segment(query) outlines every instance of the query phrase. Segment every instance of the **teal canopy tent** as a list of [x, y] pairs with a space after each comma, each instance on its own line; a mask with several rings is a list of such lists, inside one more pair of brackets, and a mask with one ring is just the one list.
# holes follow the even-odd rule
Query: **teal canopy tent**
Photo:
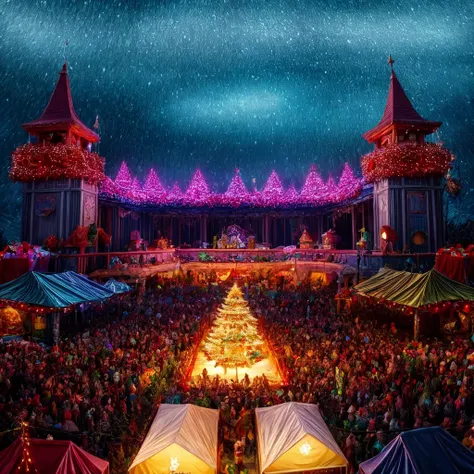
[[28, 305], [60, 309], [83, 303], [90, 303], [103, 301], [113, 296], [114, 292], [106, 287], [95, 282], [82, 275], [70, 271], [65, 273], [48, 274], [33, 272], [29, 272], [10, 282], [0, 285], [0, 301], [10, 303], [22, 303]]
[[122, 294], [131, 291], [131, 287], [128, 285], [122, 282], [120, 282], [114, 279], [109, 279], [103, 286], [110, 290], [115, 294]]

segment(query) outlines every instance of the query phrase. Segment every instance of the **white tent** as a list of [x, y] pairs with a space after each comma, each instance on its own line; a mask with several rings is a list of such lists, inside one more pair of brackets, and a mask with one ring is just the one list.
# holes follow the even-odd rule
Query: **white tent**
[[177, 472], [191, 472], [195, 474], [215, 474], [217, 470], [218, 424], [218, 411], [193, 405], [180, 405], [162, 404], [138, 453], [129, 469], [132, 474], [169, 474], [173, 465]]
[[335, 468], [346, 470], [348, 463], [344, 455], [332, 435], [322, 417], [317, 406], [313, 404], [291, 402], [269, 407], [256, 409], [256, 422], [258, 446], [259, 468], [259, 474], [266, 473], [286, 473]]

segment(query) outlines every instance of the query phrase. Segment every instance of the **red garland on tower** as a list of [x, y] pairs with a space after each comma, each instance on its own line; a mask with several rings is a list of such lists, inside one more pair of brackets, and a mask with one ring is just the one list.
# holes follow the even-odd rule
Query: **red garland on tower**
[[409, 177], [407, 178], [424, 177], [431, 175], [444, 176], [449, 169], [454, 157], [451, 152], [438, 144], [428, 143], [421, 144], [413, 143], [405, 143], [401, 144], [394, 144], [379, 148], [361, 158], [361, 164], [363, 175], [368, 183], [376, 182], [390, 178]]
[[29, 182], [39, 180], [76, 179], [87, 179], [90, 184], [97, 184], [103, 181], [105, 177], [104, 172], [105, 160], [96, 153], [91, 152], [74, 145], [66, 145], [61, 143], [55, 144], [30, 144], [19, 146], [12, 154], [11, 167], [9, 176], [12, 181], [19, 182]]

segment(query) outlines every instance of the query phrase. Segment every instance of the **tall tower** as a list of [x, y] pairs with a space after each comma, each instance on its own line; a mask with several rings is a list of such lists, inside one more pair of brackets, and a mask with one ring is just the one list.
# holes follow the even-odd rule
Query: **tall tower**
[[453, 157], [449, 151], [437, 144], [425, 142], [425, 137], [434, 132], [441, 126], [441, 122], [429, 121], [420, 116], [409, 100], [393, 69], [393, 59], [389, 57], [391, 72], [388, 96], [383, 116], [377, 125], [363, 135], [368, 142], [375, 144], [375, 151], [362, 158], [362, 169], [366, 181], [374, 183], [374, 248], [381, 248], [381, 226], [389, 226], [396, 231], [398, 238], [396, 245], [399, 249], [409, 246], [413, 250], [420, 252], [435, 251], [444, 244], [443, 185], [443, 177], [449, 169]]
[[13, 153], [10, 174], [11, 180], [23, 182], [22, 239], [40, 245], [51, 234], [64, 239], [79, 225], [88, 225], [97, 221], [98, 211], [98, 184], [104, 177], [104, 160], [91, 151], [92, 144], [99, 142], [99, 136], [79, 119], [73, 107], [69, 78], [66, 63], [61, 70], [54, 91], [44, 112], [38, 119], [23, 125], [24, 129], [30, 134], [31, 143], [18, 147]]

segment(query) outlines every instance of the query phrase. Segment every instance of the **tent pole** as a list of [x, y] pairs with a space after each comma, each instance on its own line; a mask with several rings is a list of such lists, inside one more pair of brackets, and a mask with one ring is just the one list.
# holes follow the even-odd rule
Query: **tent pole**
[[417, 309], [415, 309], [414, 318], [414, 338], [415, 342], [418, 342], [419, 338], [419, 327], [420, 323], [419, 314]]

